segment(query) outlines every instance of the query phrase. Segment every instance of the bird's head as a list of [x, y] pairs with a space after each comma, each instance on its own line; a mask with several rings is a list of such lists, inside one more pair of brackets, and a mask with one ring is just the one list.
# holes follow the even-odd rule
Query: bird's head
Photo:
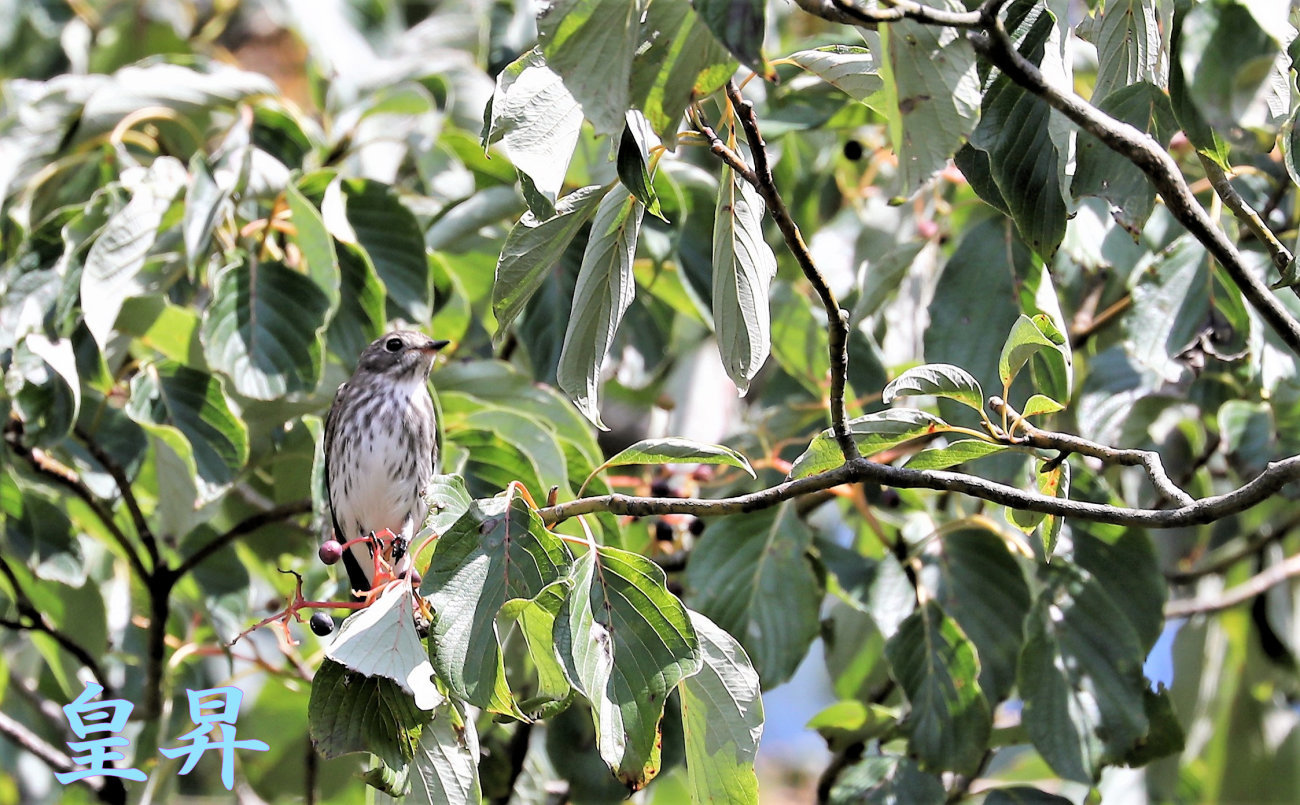
[[421, 333], [412, 331], [392, 331], [371, 343], [363, 352], [358, 364], [358, 370], [379, 375], [387, 375], [395, 381], [406, 379], [426, 379], [430, 371], [434, 355], [450, 342], [443, 340], [434, 340]]

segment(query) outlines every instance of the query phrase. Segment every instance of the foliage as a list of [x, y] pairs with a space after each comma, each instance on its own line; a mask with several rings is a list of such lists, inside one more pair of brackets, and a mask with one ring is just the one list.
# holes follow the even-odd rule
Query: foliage
[[[814, 787], [823, 801], [972, 800], [1047, 801], [1140, 784], [1156, 800], [1235, 801], [1296, 793], [1296, 517], [1290, 513], [1300, 419], [1300, 326], [1288, 240], [1298, 221], [1293, 18], [1278, 4], [1101, 0], [1080, 11], [1055, 0], [864, 4], [746, 0], [558, 0], [534, 18], [527, 4], [423, 4], [382, 1], [9, 4], [0, 15], [0, 413], [5, 418], [0, 484], [1, 801], [57, 800], [63, 792], [18, 775], [17, 745], [60, 772], [74, 765], [58, 710], [92, 681], [136, 705], [126, 764], [149, 774], [147, 785], [96, 777], [66, 790], [70, 801], [218, 793], [215, 761], [184, 777], [156, 750], [187, 730], [184, 690], [253, 682], [240, 732], [272, 747], [239, 755], [240, 779], [265, 801], [355, 802], [364, 785], [417, 802], [617, 801], [648, 785], [647, 798], [756, 801], [764, 693], [794, 677], [819, 639], [835, 702], [810, 721], [834, 755]], [[394, 586], [324, 639], [286, 621], [229, 643], [297, 589], [311, 601], [347, 597], [313, 552], [328, 530], [319, 451], [323, 415], [366, 342], [402, 325], [454, 342], [433, 378], [443, 455], [416, 561], [424, 581]], [[1153, 685], [1143, 664], [1176, 615], [1172, 686]]]

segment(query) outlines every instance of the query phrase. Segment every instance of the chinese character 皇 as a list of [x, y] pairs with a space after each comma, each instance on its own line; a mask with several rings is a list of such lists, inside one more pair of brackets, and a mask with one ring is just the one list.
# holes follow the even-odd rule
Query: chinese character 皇
[[134, 768], [118, 768], [108, 765], [111, 761], [125, 760], [124, 754], [109, 748], [129, 746], [129, 742], [125, 737], [114, 735], [124, 729], [134, 705], [123, 699], [91, 701], [103, 691], [103, 686], [89, 682], [80, 695], [63, 709], [72, 730], [82, 739], [93, 733], [110, 733], [108, 737], [66, 743], [73, 752], [85, 751], [89, 753], [72, 759], [79, 765], [87, 765], [89, 768], [54, 774], [56, 779], [63, 784], [95, 776], [118, 777], [136, 781], [144, 781], [147, 775]]
[[[233, 750], [237, 748], [258, 751], [266, 751], [270, 748], [264, 741], [249, 739], [235, 740], [235, 727], [243, 692], [234, 686], [196, 691], [187, 690], [191, 720], [197, 728], [179, 737], [179, 741], [192, 741], [188, 747], [162, 748], [158, 751], [169, 758], [176, 758], [182, 755], [189, 755], [179, 772], [182, 776], [191, 772], [202, 754], [209, 749], [220, 749], [222, 754], [222, 781], [227, 790], [233, 790]], [[221, 725], [220, 740], [214, 741], [208, 736], [217, 725]], [[203, 697], [219, 697], [204, 703]], [[204, 712], [205, 709], [215, 709], [215, 712]]]

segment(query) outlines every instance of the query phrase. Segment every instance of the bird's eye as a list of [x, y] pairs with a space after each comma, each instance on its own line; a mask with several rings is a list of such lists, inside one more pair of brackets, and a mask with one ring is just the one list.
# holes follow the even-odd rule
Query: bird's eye
[[388, 339], [385, 343], [385, 349], [392, 353], [398, 352], [402, 347], [403, 343], [401, 339], [396, 337]]

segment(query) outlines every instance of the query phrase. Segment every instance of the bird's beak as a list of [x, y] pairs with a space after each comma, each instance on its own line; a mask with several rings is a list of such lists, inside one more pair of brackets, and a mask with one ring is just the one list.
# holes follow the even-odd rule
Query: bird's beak
[[436, 353], [448, 345], [451, 342], [447, 340], [431, 340], [421, 348], [423, 352], [432, 353]]

